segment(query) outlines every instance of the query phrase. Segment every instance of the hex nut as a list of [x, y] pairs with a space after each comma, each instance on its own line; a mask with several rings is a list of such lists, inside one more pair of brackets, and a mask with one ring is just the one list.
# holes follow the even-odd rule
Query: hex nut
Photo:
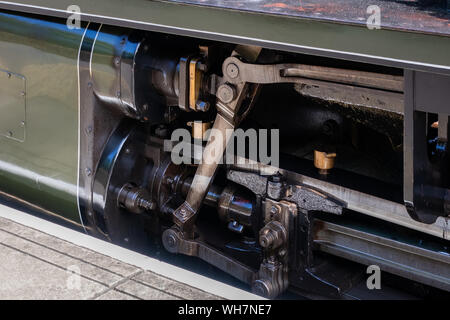
[[261, 247], [275, 249], [281, 246], [285, 242], [286, 238], [286, 231], [284, 227], [280, 222], [276, 221], [270, 221], [265, 227], [261, 229], [259, 236], [259, 242]]

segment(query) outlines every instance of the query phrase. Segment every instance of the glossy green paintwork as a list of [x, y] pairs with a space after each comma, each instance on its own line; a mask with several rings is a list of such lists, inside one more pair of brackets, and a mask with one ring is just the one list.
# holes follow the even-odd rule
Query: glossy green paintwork
[[[118, 78], [117, 67], [113, 62], [114, 57], [119, 53], [117, 51], [120, 46], [120, 42], [124, 34], [123, 29], [106, 25], [102, 25], [94, 46], [90, 63], [91, 65], [91, 80], [93, 83], [93, 87], [96, 94], [100, 99], [108, 100], [110, 104], [120, 104], [119, 99], [117, 99], [115, 90], [120, 87]], [[126, 90], [126, 88], [121, 88], [122, 92]]]
[[138, 0], [76, 0], [18, 0], [11, 4], [0, 1], [0, 7], [24, 10], [68, 17], [66, 10], [70, 5], [76, 4], [80, 7], [84, 17], [88, 20], [149, 30], [181, 34], [241, 43], [260, 43], [269, 48], [275, 48], [283, 45], [285, 49], [293, 51], [318, 54], [326, 56], [333, 55], [352, 60], [394, 65], [400, 64], [409, 68], [428, 68], [435, 71], [450, 73], [450, 37], [390, 30], [370, 30], [364, 26], [350, 25], [296, 18], [207, 7], [169, 3], [162, 1]]
[[[78, 79], [77, 66], [78, 50], [83, 30], [74, 30], [69, 33], [64, 21], [48, 21], [44, 23], [28, 17], [18, 17], [0, 12], [0, 68], [23, 76], [26, 80], [26, 114], [25, 125], [26, 135], [23, 143], [0, 135], [0, 190], [8, 194], [19, 198], [61, 215], [76, 222], [80, 222], [77, 204], [78, 140]], [[1, 112], [3, 98], [0, 102], [0, 117], [7, 120], [11, 113]], [[18, 94], [14, 90], [10, 95]]]

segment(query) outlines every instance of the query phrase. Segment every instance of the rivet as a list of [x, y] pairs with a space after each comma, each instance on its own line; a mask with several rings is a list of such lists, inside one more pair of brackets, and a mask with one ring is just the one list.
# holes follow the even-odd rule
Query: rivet
[[91, 176], [92, 174], [92, 170], [90, 168], [86, 168], [85, 171], [87, 176]]
[[231, 63], [227, 65], [226, 70], [227, 73], [230, 78], [237, 78], [239, 74], [239, 69], [237, 65], [233, 63]]

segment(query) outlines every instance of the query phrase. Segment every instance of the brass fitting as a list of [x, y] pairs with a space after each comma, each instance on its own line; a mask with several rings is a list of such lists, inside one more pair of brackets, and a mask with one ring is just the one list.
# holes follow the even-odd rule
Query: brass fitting
[[314, 166], [319, 169], [319, 173], [323, 175], [324, 175], [328, 174], [330, 169], [331, 170], [334, 166], [335, 162], [335, 159], [337, 155], [336, 153], [329, 153], [316, 150], [314, 152]]

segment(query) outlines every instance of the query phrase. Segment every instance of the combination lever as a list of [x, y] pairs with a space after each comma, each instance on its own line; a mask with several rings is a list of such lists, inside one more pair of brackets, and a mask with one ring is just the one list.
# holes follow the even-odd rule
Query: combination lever
[[[174, 222], [186, 237], [193, 237], [193, 227], [196, 215], [206, 195], [215, 175], [218, 165], [223, 156], [225, 150], [235, 128], [240, 122], [247, 112], [240, 113], [243, 101], [251, 97], [250, 109], [253, 102], [254, 98], [259, 90], [259, 86], [253, 86], [243, 81], [235, 83], [233, 88], [229, 91], [230, 95], [225, 94], [219, 95], [216, 105], [217, 111], [217, 115], [212, 128], [211, 134], [208, 141], [202, 156], [202, 160], [198, 167], [187, 196], [183, 204], [174, 211], [173, 216]], [[234, 54], [242, 57], [251, 62], [255, 62], [259, 55], [261, 48], [257, 47], [239, 46], [235, 50]], [[224, 64], [224, 79], [227, 83], [232, 78], [234, 70], [230, 69], [226, 70]], [[217, 91], [222, 92], [227, 91], [227, 85], [225, 82]]]

